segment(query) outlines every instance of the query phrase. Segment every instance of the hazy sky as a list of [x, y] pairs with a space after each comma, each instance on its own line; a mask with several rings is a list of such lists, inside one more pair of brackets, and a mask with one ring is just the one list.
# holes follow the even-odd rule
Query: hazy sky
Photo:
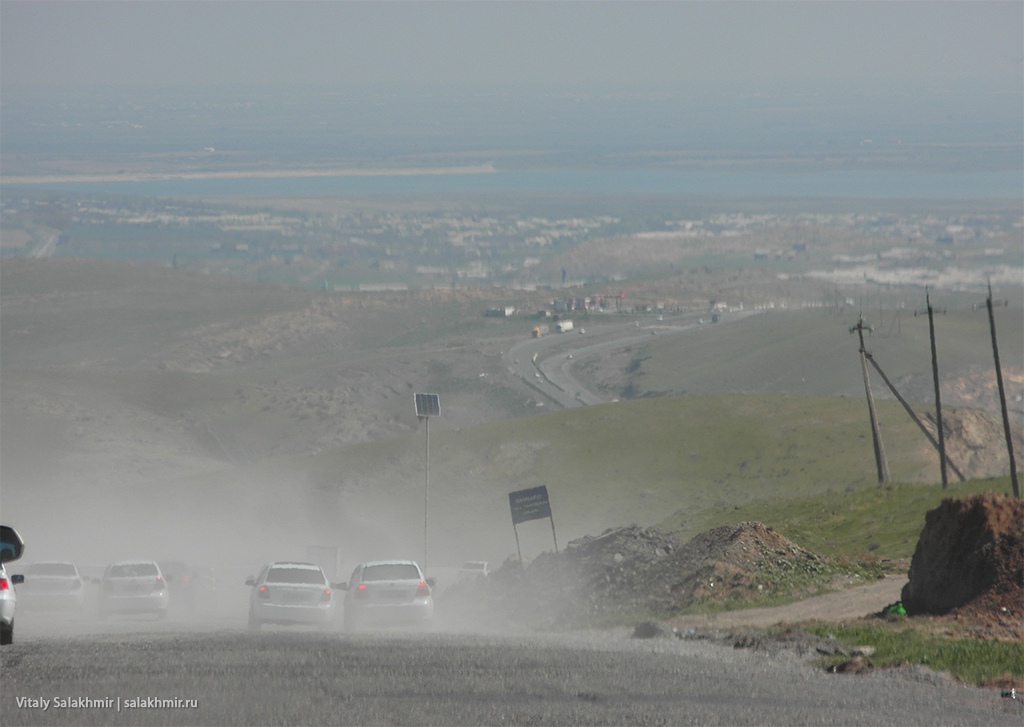
[[200, 1], [0, 0], [0, 86], [122, 84], [170, 85], [279, 83], [350, 84], [598, 84], [660, 86], [702, 82], [724, 83], [747, 80], [943, 85], [978, 84], [1016, 91], [1024, 88], [1024, 2], [1003, 2], [498, 2]]

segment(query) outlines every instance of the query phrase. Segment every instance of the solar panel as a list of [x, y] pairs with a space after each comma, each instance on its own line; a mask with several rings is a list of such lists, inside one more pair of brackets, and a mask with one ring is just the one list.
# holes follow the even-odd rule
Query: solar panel
[[432, 394], [414, 393], [416, 412], [417, 417], [426, 417], [439, 416], [439, 398], [437, 394]]

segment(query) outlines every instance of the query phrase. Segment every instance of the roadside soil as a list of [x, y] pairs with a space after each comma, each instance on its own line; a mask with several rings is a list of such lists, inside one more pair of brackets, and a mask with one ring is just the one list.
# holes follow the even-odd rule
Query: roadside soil
[[677, 616], [669, 620], [668, 624], [680, 632], [690, 628], [711, 629], [763, 628], [779, 624], [788, 624], [812, 620], [835, 623], [863, 618], [879, 612], [886, 606], [899, 600], [902, 588], [908, 582], [907, 575], [890, 575], [877, 581], [863, 585], [851, 587], [796, 602], [773, 607], [755, 608], [707, 614]]

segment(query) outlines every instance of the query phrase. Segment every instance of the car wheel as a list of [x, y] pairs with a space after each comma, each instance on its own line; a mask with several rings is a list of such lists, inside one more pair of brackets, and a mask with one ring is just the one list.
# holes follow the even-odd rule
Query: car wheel
[[0, 645], [9, 645], [13, 643], [13, 633], [14, 625], [13, 620], [8, 627], [0, 629]]

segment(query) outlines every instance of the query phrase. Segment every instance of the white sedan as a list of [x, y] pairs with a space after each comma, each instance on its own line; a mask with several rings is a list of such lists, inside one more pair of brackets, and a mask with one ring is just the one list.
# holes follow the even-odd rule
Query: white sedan
[[99, 606], [99, 614], [101, 618], [113, 614], [140, 613], [151, 613], [162, 619], [166, 618], [169, 604], [169, 594], [167, 584], [156, 561], [142, 560], [144, 561], [122, 561], [111, 564], [106, 569], [100, 583]]
[[264, 566], [256, 577], [249, 577], [246, 582], [251, 588], [248, 622], [249, 629], [258, 629], [264, 623], [329, 625], [333, 619], [334, 603], [332, 588], [322, 569], [315, 564], [300, 562], [274, 562]]
[[357, 566], [347, 584], [339, 584], [346, 592], [344, 603], [344, 622], [347, 630], [357, 630], [366, 626], [410, 625], [426, 629], [432, 625], [434, 605], [432, 593], [433, 579], [427, 579], [416, 562], [409, 560], [368, 561]]

